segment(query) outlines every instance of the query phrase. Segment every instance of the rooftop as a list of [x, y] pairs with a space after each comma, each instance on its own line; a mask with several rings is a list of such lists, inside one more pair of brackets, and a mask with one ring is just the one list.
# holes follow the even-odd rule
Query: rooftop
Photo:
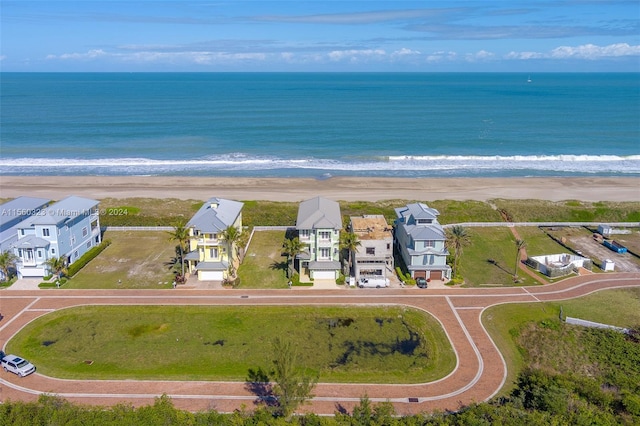
[[350, 218], [352, 231], [357, 235], [360, 240], [379, 240], [388, 238], [392, 238], [392, 228], [388, 225], [384, 216], [382, 215], [364, 215], [362, 216], [354, 216]]

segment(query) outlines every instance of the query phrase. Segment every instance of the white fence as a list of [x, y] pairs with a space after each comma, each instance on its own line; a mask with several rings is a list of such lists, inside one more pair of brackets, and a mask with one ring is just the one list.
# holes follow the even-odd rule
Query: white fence
[[593, 328], [609, 329], [613, 330], [627, 334], [629, 333], [629, 329], [600, 323], [569, 317], [567, 316], [564, 321], [569, 324], [576, 325]]
[[175, 227], [167, 226], [108, 226], [106, 227], [102, 227], [101, 231], [160, 231], [173, 231]]
[[[466, 223], [450, 224], [442, 225], [443, 228], [450, 228], [454, 226], [473, 227], [525, 227], [529, 226], [542, 227], [565, 226], [596, 227], [603, 224], [601, 222], [470, 222]], [[621, 222], [615, 223], [606, 223], [611, 226], [630, 227], [640, 227], [640, 222]]]

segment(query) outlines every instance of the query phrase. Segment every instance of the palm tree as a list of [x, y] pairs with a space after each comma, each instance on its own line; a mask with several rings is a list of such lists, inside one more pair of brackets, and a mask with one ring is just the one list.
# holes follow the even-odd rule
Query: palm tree
[[64, 257], [54, 257], [49, 259], [45, 262], [48, 267], [57, 277], [57, 281], [60, 281], [62, 275], [67, 273], [67, 259]]
[[520, 263], [521, 257], [521, 251], [526, 247], [526, 243], [525, 241], [520, 239], [516, 239], [515, 242], [517, 253], [515, 266], [514, 273], [514, 280], [518, 280], [518, 268]]
[[307, 245], [301, 242], [299, 238], [295, 237], [296, 238], [289, 239], [285, 238], [283, 242], [283, 250], [287, 257], [287, 278], [291, 277], [290, 276], [290, 272], [293, 268], [293, 259], [299, 254], [303, 252]]
[[227, 243], [230, 256], [229, 263], [229, 271], [231, 276], [235, 276], [235, 270], [234, 257], [237, 256], [239, 257], [239, 248], [237, 243], [241, 240], [241, 232], [238, 228], [233, 226], [228, 226], [225, 230], [221, 232], [220, 237], [223, 240]]
[[357, 248], [361, 246], [361, 242], [359, 240], [357, 235], [353, 232], [347, 232], [341, 234], [340, 239], [340, 248], [348, 252], [348, 258], [349, 274], [351, 274], [352, 265], [351, 263], [352, 259], [351, 255], [353, 251], [357, 250]]
[[446, 246], [454, 251], [454, 258], [452, 275], [455, 277], [458, 272], [459, 261], [463, 251], [463, 248], [470, 244], [470, 236], [466, 228], [460, 225], [454, 225], [454, 226], [446, 230], [447, 237]]
[[184, 267], [184, 245], [188, 242], [190, 238], [189, 234], [189, 230], [183, 220], [179, 220], [179, 221], [175, 223], [173, 227], [173, 231], [169, 231], [170, 239], [172, 241], [177, 241], [179, 246], [180, 257], [181, 267], [181, 276], [183, 279], [185, 274]]
[[18, 257], [11, 251], [4, 251], [0, 253], [0, 269], [3, 273], [4, 279], [8, 281], [10, 278], [10, 273], [11, 269], [15, 268]]

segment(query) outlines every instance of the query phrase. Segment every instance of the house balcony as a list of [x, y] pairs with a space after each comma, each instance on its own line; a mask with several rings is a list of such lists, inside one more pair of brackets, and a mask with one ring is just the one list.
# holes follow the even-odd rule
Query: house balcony
[[25, 259], [21, 259], [16, 262], [16, 266], [29, 267], [41, 266], [42, 262], [38, 262], [34, 259], [30, 259], [24, 260]]
[[221, 244], [221, 241], [217, 239], [216, 239], [201, 238], [197, 240], [197, 244], [200, 246], [217, 246]]

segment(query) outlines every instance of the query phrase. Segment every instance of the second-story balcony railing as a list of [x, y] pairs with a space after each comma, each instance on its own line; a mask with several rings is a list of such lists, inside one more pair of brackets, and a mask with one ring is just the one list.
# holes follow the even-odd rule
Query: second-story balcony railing
[[220, 240], [218, 239], [202, 238], [200, 238], [196, 241], [198, 241], [198, 245], [205, 245], [209, 246], [214, 245], [220, 245]]

